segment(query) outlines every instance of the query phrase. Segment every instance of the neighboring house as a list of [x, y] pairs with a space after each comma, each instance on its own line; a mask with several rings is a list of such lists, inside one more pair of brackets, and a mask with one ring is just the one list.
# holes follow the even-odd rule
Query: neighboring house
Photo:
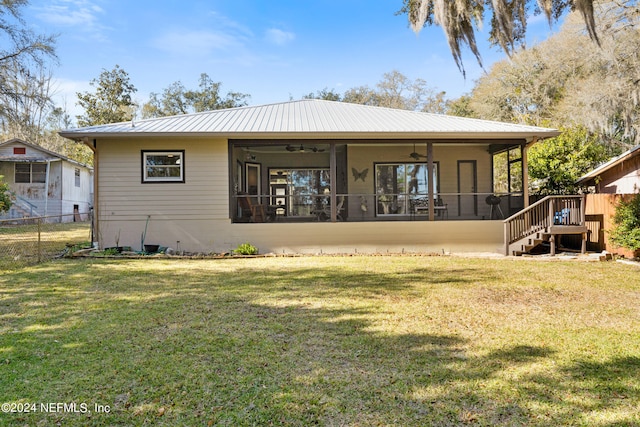
[[640, 144], [596, 168], [579, 179], [577, 183], [588, 188], [596, 194], [587, 194], [587, 218], [591, 232], [590, 237], [590, 242], [592, 249], [600, 251], [605, 250], [632, 258], [639, 253], [627, 249], [616, 247], [608, 241], [607, 231], [611, 230], [614, 226], [613, 220], [618, 204], [624, 200], [630, 200], [632, 194], [640, 192]]
[[92, 204], [93, 170], [88, 166], [34, 144], [17, 139], [12, 139], [0, 144], [0, 173], [12, 192], [13, 204], [9, 212], [5, 212], [0, 219], [41, 216], [54, 217], [52, 221], [72, 222], [79, 219], [86, 220]]
[[614, 158], [586, 174], [578, 180], [578, 184], [594, 188], [596, 193], [621, 194], [631, 194], [640, 192], [640, 145], [639, 145]]
[[264, 253], [393, 252], [504, 251], [505, 237], [503, 218], [523, 208], [527, 199], [526, 148], [541, 139], [558, 136], [558, 130], [321, 100], [301, 100], [268, 105], [245, 107], [61, 131], [62, 136], [88, 145], [95, 153], [95, 228], [100, 247], [119, 245], [141, 249], [144, 242], [192, 252], [226, 252], [247, 241]]

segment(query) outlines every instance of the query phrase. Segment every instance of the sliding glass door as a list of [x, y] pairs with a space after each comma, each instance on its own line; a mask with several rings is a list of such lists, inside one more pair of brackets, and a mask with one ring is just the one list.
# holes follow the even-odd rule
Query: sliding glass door
[[270, 193], [272, 196], [271, 204], [277, 206], [285, 206], [286, 216], [293, 217], [302, 217], [313, 216], [317, 212], [321, 211], [326, 207], [329, 202], [330, 186], [330, 174], [329, 169], [321, 168], [291, 168], [287, 169], [271, 169], [269, 173]]
[[[423, 201], [426, 205], [428, 194], [428, 169], [426, 163], [390, 163], [386, 164], [376, 164], [375, 170], [376, 172], [376, 215], [406, 215], [412, 213], [412, 207], [419, 201]], [[433, 179], [434, 185], [434, 192], [437, 188], [437, 163], [434, 163]]]

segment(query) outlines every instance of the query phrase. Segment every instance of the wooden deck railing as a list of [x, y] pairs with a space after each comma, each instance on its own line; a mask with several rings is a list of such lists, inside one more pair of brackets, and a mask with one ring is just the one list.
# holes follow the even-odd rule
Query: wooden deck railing
[[548, 230], [553, 225], [585, 225], [585, 196], [548, 196], [504, 220], [504, 228], [505, 254], [508, 255], [510, 246], [514, 242], [542, 231]]

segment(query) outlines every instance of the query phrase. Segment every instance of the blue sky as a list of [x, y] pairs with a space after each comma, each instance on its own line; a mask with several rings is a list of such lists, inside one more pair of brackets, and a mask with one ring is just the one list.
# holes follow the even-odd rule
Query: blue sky
[[[439, 27], [427, 28], [417, 35], [407, 25], [406, 16], [395, 16], [402, 5], [401, 0], [211, 0], [207, 1], [87, 0], [31, 0], [23, 15], [36, 32], [59, 33], [57, 48], [60, 63], [53, 71], [57, 87], [57, 99], [74, 116], [81, 113], [76, 106], [76, 92], [90, 90], [89, 81], [99, 76], [102, 69], [112, 70], [117, 64], [126, 71], [137, 90], [137, 102], [146, 102], [150, 92], [160, 92], [175, 81], [180, 81], [188, 88], [196, 88], [201, 73], [206, 73], [215, 81], [222, 82], [222, 92], [235, 91], [251, 95], [249, 103], [253, 105], [287, 101], [326, 88], [342, 93], [347, 89], [364, 85], [372, 87], [382, 79], [384, 73], [396, 70], [413, 79], [422, 78], [433, 88], [446, 91], [448, 98], [454, 98], [469, 91], [482, 71], [471, 55], [465, 55], [466, 81], [458, 70], [450, 54], [444, 35]], [[486, 33], [480, 33], [481, 49], [486, 67], [505, 56], [485, 43]], [[530, 32], [544, 36], [549, 29], [544, 19], [536, 19], [530, 25]]]

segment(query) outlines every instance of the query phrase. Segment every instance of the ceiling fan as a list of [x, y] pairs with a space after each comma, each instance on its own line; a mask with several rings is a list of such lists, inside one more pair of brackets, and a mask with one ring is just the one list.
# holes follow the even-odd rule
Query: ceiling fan
[[319, 152], [323, 152], [326, 150], [325, 149], [314, 146], [310, 148], [305, 148], [302, 144], [298, 147], [290, 145], [288, 145], [285, 147], [287, 151], [292, 152], [306, 152], [310, 151], [315, 153]]
[[427, 158], [427, 155], [423, 155], [416, 152], [415, 147], [415, 143], [414, 146], [414, 151], [408, 155], [415, 160], [419, 160], [423, 158]]

